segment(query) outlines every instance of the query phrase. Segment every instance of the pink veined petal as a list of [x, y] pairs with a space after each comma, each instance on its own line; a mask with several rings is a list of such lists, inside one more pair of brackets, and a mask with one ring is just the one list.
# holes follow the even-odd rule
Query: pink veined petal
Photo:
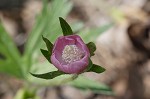
[[66, 73], [75, 74], [81, 73], [84, 69], [85, 70], [88, 65], [88, 58], [86, 57], [79, 61], [74, 62], [70, 64], [65, 65], [61, 64], [56, 58], [54, 53], [51, 57], [51, 61], [56, 68], [59, 68], [57, 69]]
[[81, 49], [84, 51], [88, 52], [89, 54], [89, 51], [87, 47], [83, 41], [80, 36], [76, 35], [70, 35], [72, 36], [68, 36], [68, 39], [70, 37], [76, 40], [75, 45], [76, 45]]
[[58, 38], [55, 43], [53, 49], [53, 51], [57, 50], [61, 52], [62, 52], [62, 51], [66, 45], [75, 44], [75, 40], [70, 38], [66, 38], [65, 36], [62, 36]]
[[[70, 35], [68, 36], [62, 36], [57, 39], [54, 45], [51, 58], [51, 62], [53, 63], [55, 67], [59, 69], [59, 70], [64, 72], [67, 73], [74, 74], [83, 72], [87, 67], [88, 66], [90, 54], [88, 49], [84, 42], [82, 40], [78, 35]], [[67, 45], [75, 45], [84, 52], [85, 55], [84, 56], [81, 60], [70, 63], [67, 63], [62, 60], [62, 52], [64, 48]]]
[[67, 73], [74, 74], [78, 74], [85, 70], [88, 64], [85, 62], [81, 61], [78, 61], [74, 62], [70, 64], [66, 65], [62, 65], [63, 67], [63, 71]]
[[51, 59], [51, 61], [56, 68], [61, 71], [63, 71], [63, 67], [59, 61], [58, 60], [57, 58], [56, 60], [55, 54], [52, 54]]
[[82, 40], [79, 38], [75, 39], [77, 40], [77, 44], [76, 42], [77, 46], [81, 46], [79, 47], [83, 49], [82, 50], [88, 53], [89, 53], [89, 50]]
[[69, 44], [74, 44], [75, 42], [75, 40], [70, 38], [67, 38], [63, 36], [62, 36], [58, 38], [55, 43], [53, 49], [52, 53], [55, 53], [55, 56], [57, 60], [64, 63], [61, 58], [62, 54], [62, 52], [65, 46]]

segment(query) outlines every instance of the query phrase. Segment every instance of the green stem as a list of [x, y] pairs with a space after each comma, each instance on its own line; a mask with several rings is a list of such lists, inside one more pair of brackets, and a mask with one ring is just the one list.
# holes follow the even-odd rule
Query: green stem
[[78, 78], [78, 74], [75, 74], [70, 77], [61, 81], [61, 84], [64, 84], [74, 80], [77, 78]]

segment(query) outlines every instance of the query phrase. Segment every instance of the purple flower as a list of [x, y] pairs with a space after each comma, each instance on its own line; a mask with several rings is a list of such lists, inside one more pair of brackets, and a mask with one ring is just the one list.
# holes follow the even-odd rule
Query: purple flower
[[86, 45], [78, 35], [70, 35], [68, 36], [62, 36], [57, 39], [55, 43], [52, 51], [51, 60], [52, 64], [57, 68], [59, 68], [57, 69], [66, 73], [75, 74], [77, 74], [82, 73], [87, 67], [89, 63], [89, 59], [90, 55], [89, 51]]

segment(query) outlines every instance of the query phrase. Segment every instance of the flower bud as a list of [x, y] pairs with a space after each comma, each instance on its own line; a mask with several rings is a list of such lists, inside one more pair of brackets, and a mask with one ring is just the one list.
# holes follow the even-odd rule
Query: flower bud
[[53, 65], [57, 68], [59, 68], [57, 69], [66, 73], [73, 74], [78, 74], [83, 72], [87, 67], [89, 63], [89, 59], [90, 55], [89, 51], [86, 45], [78, 35], [71, 35], [67, 36], [62, 36], [57, 39], [53, 47], [51, 58], [51, 61]]

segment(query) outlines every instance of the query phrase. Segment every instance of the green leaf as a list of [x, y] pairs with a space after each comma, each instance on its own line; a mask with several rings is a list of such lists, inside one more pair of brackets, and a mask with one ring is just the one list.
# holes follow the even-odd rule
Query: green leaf
[[72, 84], [71, 85], [82, 90], [90, 90], [95, 93], [105, 94], [109, 95], [113, 95], [113, 93], [111, 89], [111, 88], [104, 84], [97, 82], [93, 80], [91, 80], [85, 77], [81, 76], [78, 77], [78, 78], [68, 84]]
[[47, 38], [43, 37], [43, 36], [42, 34], [42, 38], [46, 44], [48, 50], [51, 54], [53, 47], [53, 45]]
[[0, 72], [2, 72], [10, 75], [13, 76], [20, 78], [23, 78], [24, 76], [23, 67], [21, 65], [21, 56], [15, 44], [12, 39], [5, 30], [1, 23], [0, 24], [0, 53], [3, 57], [5, 59], [0, 59]]
[[105, 68], [101, 67], [101, 66], [94, 64], [92, 66], [88, 71], [89, 72], [101, 73], [105, 71]]
[[52, 79], [58, 76], [65, 74], [64, 72], [58, 71], [51, 71], [53, 72], [49, 72], [44, 74], [37, 74], [29, 73], [35, 77], [45, 79]]
[[86, 72], [90, 70], [93, 64], [91, 59], [89, 57], [89, 62], [88, 66], [85, 71]]
[[[71, 2], [68, 0], [52, 0], [49, 4], [47, 1], [49, 0], [43, 0], [44, 2], [43, 8], [42, 12], [38, 15], [34, 26], [28, 38], [25, 46], [25, 50], [23, 58], [25, 62], [23, 67], [26, 69], [26, 73], [28, 73], [32, 67], [37, 61], [37, 60], [39, 56], [40, 58], [41, 54], [39, 50], [39, 49], [45, 47], [42, 39], [41, 38], [42, 34], [43, 35], [48, 38], [51, 42], [54, 42], [58, 36], [62, 34], [62, 31], [61, 31], [58, 19], [60, 16], [65, 18], [68, 14], [73, 6], [72, 2]], [[37, 57], [35, 57], [36, 55]]]
[[45, 58], [51, 63], [50, 59], [51, 55], [52, 54], [47, 51], [48, 50], [41, 49], [40, 49]]
[[[64, 82], [64, 80], [68, 79], [73, 75], [67, 74], [56, 77], [51, 80], [49, 80], [37, 78], [28, 73], [27, 77], [28, 81], [28, 82], [33, 83], [37, 85], [44, 86], [58, 86], [63, 84], [65, 84], [61, 82]], [[45, 61], [43, 62], [37, 63], [33, 65], [30, 71], [31, 73], [38, 74], [50, 72], [59, 70], [56, 68], [55, 67], [55, 66], [51, 64], [47, 61]]]
[[22, 71], [21, 71], [19, 66], [21, 65], [18, 66], [15, 62], [14, 62], [10, 60], [6, 59], [8, 60], [0, 60], [0, 73], [6, 73], [8, 75], [20, 78], [23, 78]]
[[5, 30], [1, 23], [0, 24], [0, 53], [1, 53], [8, 58], [13, 59], [11, 60], [18, 61], [16, 60], [20, 59], [20, 54], [16, 46], [11, 38]]
[[0, 60], [6, 60], [6, 58], [1, 52], [0, 55]]
[[96, 45], [92, 42], [88, 42], [90, 43], [86, 44], [90, 52], [90, 56], [94, 56], [95, 54], [94, 53], [96, 50]]
[[73, 35], [73, 32], [70, 26], [63, 18], [59, 17], [60, 24], [62, 29], [63, 33], [64, 36], [71, 35]]
[[39, 96], [36, 95], [36, 92], [34, 88], [30, 87], [31, 88], [22, 88], [18, 90], [14, 98], [15, 99], [40, 99]]

